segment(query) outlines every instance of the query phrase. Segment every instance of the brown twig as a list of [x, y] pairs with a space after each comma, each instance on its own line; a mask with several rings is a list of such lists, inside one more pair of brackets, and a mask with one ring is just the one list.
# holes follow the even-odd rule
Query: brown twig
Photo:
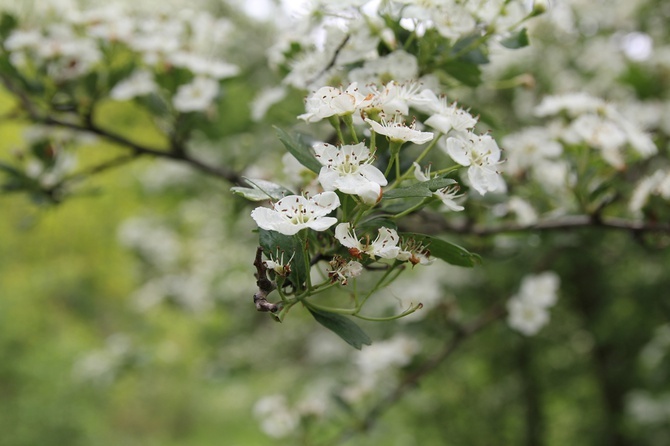
[[253, 296], [253, 300], [256, 307], [257, 311], [275, 313], [280, 310], [279, 305], [271, 303], [266, 299], [269, 293], [276, 289], [276, 284], [267, 278], [267, 268], [262, 259], [262, 248], [258, 246], [256, 253], [255, 259], [253, 264], [257, 270], [256, 275], [258, 290]]

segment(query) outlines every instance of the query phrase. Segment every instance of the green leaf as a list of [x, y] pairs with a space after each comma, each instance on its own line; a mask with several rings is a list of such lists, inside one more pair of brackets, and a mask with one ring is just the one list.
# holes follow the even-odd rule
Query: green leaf
[[471, 253], [461, 246], [446, 241], [439, 238], [421, 234], [409, 233], [400, 234], [405, 238], [413, 239], [417, 242], [423, 244], [430, 252], [431, 256], [438, 258], [450, 264], [459, 266], [472, 267], [481, 262], [481, 259], [479, 255]]
[[522, 28], [517, 32], [513, 33], [500, 41], [503, 46], [510, 49], [517, 49], [525, 47], [529, 45], [529, 40], [526, 28]]
[[459, 40], [454, 44], [450, 52], [452, 57], [456, 56], [457, 59], [461, 61], [477, 65], [488, 64], [490, 60], [485, 52], [487, 48], [483, 42], [477, 42], [481, 39], [481, 35], [474, 33]]
[[317, 322], [332, 331], [353, 347], [360, 350], [363, 345], [370, 345], [372, 342], [368, 335], [357, 325], [347, 317], [340, 314], [310, 309], [308, 309]]
[[244, 178], [246, 182], [252, 186], [250, 187], [232, 187], [231, 191], [236, 194], [242, 196], [251, 201], [279, 200], [287, 195], [293, 195], [293, 192], [283, 186], [261, 179], [256, 179]]
[[472, 63], [457, 60], [444, 63], [442, 67], [445, 71], [448, 74], [459, 81], [468, 86], [475, 87], [481, 84], [481, 70], [479, 66]]
[[11, 32], [17, 27], [18, 23], [17, 19], [12, 15], [6, 12], [3, 12], [0, 18], [0, 36], [4, 41], [8, 37]]
[[299, 137], [293, 137], [283, 130], [277, 127], [274, 127], [280, 140], [291, 154], [305, 167], [318, 174], [320, 171], [322, 166], [312, 152], [311, 147], [307, 144]]
[[303, 290], [306, 280], [308, 272], [307, 265], [310, 259], [305, 259], [305, 251], [298, 235], [288, 236], [275, 231], [259, 229], [259, 242], [266, 256], [276, 259], [277, 253], [283, 254], [284, 262], [288, 262], [291, 258], [290, 265], [291, 270], [289, 277], [292, 285], [298, 291]]
[[455, 180], [448, 178], [434, 178], [427, 181], [414, 184], [410, 186], [391, 190], [383, 194], [382, 199], [395, 199], [400, 198], [421, 197], [430, 198], [434, 192], [456, 183]]

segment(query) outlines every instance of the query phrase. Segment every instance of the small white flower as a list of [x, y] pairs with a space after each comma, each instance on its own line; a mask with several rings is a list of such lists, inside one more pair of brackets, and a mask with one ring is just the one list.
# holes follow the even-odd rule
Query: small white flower
[[504, 191], [506, 188], [504, 181], [495, 167], [502, 163], [500, 160], [501, 152], [495, 140], [489, 134], [478, 135], [468, 132], [458, 137], [449, 137], [446, 142], [446, 150], [449, 156], [460, 165], [468, 167], [468, 176], [471, 186], [483, 195], [489, 192], [500, 191]]
[[666, 200], [670, 200], [670, 171], [666, 170], [657, 170], [651, 175], [643, 178], [636, 187], [633, 192], [628, 206], [630, 211], [637, 216], [641, 216], [642, 210], [649, 200], [650, 196], [659, 196]]
[[433, 263], [435, 259], [430, 257], [430, 250], [422, 244], [418, 243], [411, 238], [400, 251], [397, 257], [397, 260], [404, 261], [409, 261], [413, 265], [421, 264], [422, 265], [429, 265]]
[[290, 263], [293, 258], [293, 255], [285, 263], [284, 256], [283, 252], [279, 253], [278, 251], [273, 260], [272, 256], [269, 260], [263, 261], [263, 265], [270, 270], [273, 270], [277, 275], [284, 276], [288, 276], [291, 271]]
[[560, 283], [559, 277], [553, 271], [548, 271], [536, 275], [532, 275], [524, 277], [518, 294], [509, 299], [507, 303], [508, 317], [508, 322], [509, 326], [527, 336], [534, 335], [544, 326], [549, 322], [550, 316], [548, 311], [549, 307], [555, 305], [558, 298], [557, 294]]
[[276, 394], [266, 396], [257, 401], [253, 408], [253, 413], [260, 423], [262, 431], [269, 436], [276, 438], [282, 438], [287, 436], [296, 430], [299, 424], [300, 420], [299, 414], [288, 406], [288, 403], [283, 395]]
[[536, 108], [534, 113], [539, 117], [555, 115], [562, 111], [566, 111], [568, 115], [574, 117], [586, 113], [593, 113], [604, 108], [606, 103], [601, 99], [582, 92], [576, 93], [569, 93], [558, 95], [546, 96]]
[[315, 92], [306, 99], [306, 113], [298, 116], [299, 119], [303, 119], [307, 122], [317, 122], [332, 116], [340, 116], [353, 114], [356, 109], [366, 101], [366, 97], [359, 93], [356, 83], [353, 83], [344, 91], [339, 88], [325, 86]]
[[521, 175], [529, 170], [534, 170], [537, 164], [547, 159], [554, 159], [562, 154], [563, 148], [561, 144], [554, 140], [547, 128], [541, 127], [528, 127], [516, 133], [505, 136], [502, 140], [502, 144], [506, 151], [507, 159], [504, 166], [505, 172], [511, 175]]
[[191, 83], [180, 86], [173, 98], [173, 104], [176, 110], [182, 112], [190, 112], [203, 111], [208, 108], [219, 93], [219, 84], [216, 80], [206, 77], [196, 77]]
[[550, 317], [546, 308], [538, 306], [516, 296], [513, 296], [507, 303], [508, 317], [507, 321], [511, 328], [527, 336], [535, 335], [539, 330], [549, 322]]
[[418, 91], [421, 86], [418, 82], [413, 82], [399, 83], [395, 81], [390, 81], [384, 85], [384, 89], [380, 90], [374, 85], [369, 86], [371, 91], [368, 97], [369, 99], [362, 103], [359, 107], [362, 111], [368, 113], [372, 111], [390, 115], [398, 114], [403, 115], [408, 115], [410, 105], [422, 102], [424, 99]]
[[468, 112], [458, 107], [456, 103], [448, 104], [446, 96], [437, 97], [431, 90], [424, 90], [421, 95], [424, 103], [420, 106], [432, 114], [425, 122], [425, 124], [445, 134], [452, 130], [461, 131], [465, 131], [473, 128], [477, 123], [477, 119]]
[[403, 82], [418, 78], [419, 74], [418, 62], [415, 56], [402, 50], [397, 50], [382, 57], [366, 61], [362, 67], [351, 70], [349, 74], [350, 79], [358, 82], [362, 85], [374, 83], [386, 83], [392, 80]]
[[[464, 196], [462, 194], [458, 195], [459, 189], [459, 185], [451, 185], [444, 188], [433, 192], [433, 196], [438, 197], [449, 210], [458, 212], [464, 210], [464, 207], [456, 203], [454, 199]], [[430, 180], [430, 167], [429, 165], [425, 172], [421, 170], [419, 164], [415, 162], [413, 164], [415, 168], [414, 174], [416, 179], [421, 182], [424, 182]]]
[[530, 275], [523, 278], [520, 289], [519, 295], [525, 300], [541, 307], [547, 308], [556, 304], [558, 297], [557, 295], [560, 284], [560, 279], [557, 274], [551, 271], [547, 271], [536, 275]]
[[353, 256], [358, 257], [363, 253], [373, 256], [389, 259], [393, 259], [397, 257], [400, 252], [400, 248], [398, 247], [399, 239], [397, 232], [391, 228], [381, 227], [378, 230], [378, 236], [372, 243], [367, 239], [365, 244], [361, 243], [349, 222], [339, 223], [335, 230], [335, 237], [343, 246], [347, 247]]
[[530, 203], [519, 197], [513, 196], [508, 200], [507, 207], [508, 211], [515, 213], [517, 217], [517, 222], [521, 225], [525, 226], [529, 226], [537, 223], [538, 217], [536, 212]]
[[124, 101], [148, 94], [156, 91], [157, 87], [150, 72], [146, 70], [138, 70], [125, 79], [116, 84], [110, 92], [110, 97], [115, 100], [120, 101]]
[[273, 209], [258, 207], [252, 211], [251, 215], [261, 229], [277, 231], [285, 235], [293, 235], [306, 227], [318, 231], [324, 231], [337, 222], [337, 218], [325, 216], [341, 205], [338, 196], [333, 192], [325, 192], [308, 199], [302, 196], [293, 195], [283, 198], [273, 205]]
[[319, 143], [314, 146], [316, 159], [323, 165], [320, 172], [318, 179], [325, 190], [330, 191], [339, 190], [345, 193], [359, 195], [367, 205], [377, 203], [381, 195], [381, 186], [387, 185], [387, 181], [382, 172], [371, 164], [374, 159], [364, 143], [353, 145], [345, 145], [338, 148], [332, 145], [324, 143]]
[[408, 127], [404, 121], [401, 114], [395, 114], [392, 120], [387, 121], [384, 115], [381, 115], [381, 123], [375, 121], [367, 118], [365, 120], [377, 134], [386, 135], [392, 142], [412, 142], [416, 144], [423, 144], [433, 139], [434, 135], [432, 132], [422, 132], [416, 129], [416, 123], [412, 122]]
[[186, 68], [196, 75], [200, 76], [209, 77], [216, 79], [222, 79], [235, 76], [239, 73], [240, 69], [235, 65], [230, 64], [220, 60], [216, 60], [205, 57], [195, 53], [183, 51], [178, 51], [169, 54], [167, 59], [173, 66]]

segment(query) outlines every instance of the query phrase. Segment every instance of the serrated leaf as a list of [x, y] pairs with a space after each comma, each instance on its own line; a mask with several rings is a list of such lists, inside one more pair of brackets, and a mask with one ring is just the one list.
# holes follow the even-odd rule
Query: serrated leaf
[[365, 345], [370, 345], [372, 342], [368, 335], [357, 325], [350, 319], [340, 314], [310, 309], [308, 309], [317, 322], [335, 333], [350, 345], [359, 350]]
[[406, 198], [421, 197], [430, 198], [436, 190], [442, 189], [456, 183], [455, 180], [448, 178], [434, 178], [427, 181], [414, 184], [410, 186], [391, 190], [383, 194], [382, 199], [389, 199]]
[[525, 47], [529, 45], [529, 40], [526, 28], [523, 28], [518, 31], [513, 33], [500, 41], [503, 46], [510, 49], [517, 49]]
[[289, 277], [291, 283], [296, 290], [302, 290], [308, 274], [307, 266], [309, 259], [305, 260], [305, 251], [302, 246], [302, 242], [297, 235], [292, 236], [288, 236], [275, 231], [259, 229], [259, 243], [263, 250], [267, 258], [271, 257], [276, 260], [277, 253], [283, 254], [284, 261], [288, 262], [290, 258], [290, 267], [291, 271]]
[[242, 196], [251, 201], [279, 200], [287, 195], [293, 195], [293, 192], [282, 186], [272, 182], [260, 179], [243, 178], [252, 187], [232, 187], [231, 191], [236, 194]]
[[481, 262], [481, 259], [479, 255], [471, 253], [461, 246], [446, 241], [439, 238], [422, 234], [408, 233], [403, 233], [402, 237], [413, 239], [417, 242], [423, 244], [430, 252], [431, 256], [438, 258], [450, 264], [459, 266], [472, 267]]
[[320, 171], [322, 166], [315, 157], [310, 146], [298, 137], [293, 137], [283, 130], [277, 127], [274, 127], [280, 140], [289, 152], [305, 167], [318, 174]]

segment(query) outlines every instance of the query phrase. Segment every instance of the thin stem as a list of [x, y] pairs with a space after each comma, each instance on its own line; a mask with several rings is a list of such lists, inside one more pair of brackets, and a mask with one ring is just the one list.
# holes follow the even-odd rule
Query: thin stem
[[357, 313], [352, 315], [363, 320], [375, 322], [384, 322], [396, 320], [411, 314], [420, 309], [423, 308], [423, 304], [419, 303], [410, 307], [410, 308], [401, 313], [397, 315], [386, 317], [370, 317], [361, 315]]
[[340, 119], [339, 116], [331, 116], [328, 120], [334, 128], [336, 132], [340, 144], [345, 144], [345, 141], [343, 133], [341, 127]]
[[353, 120], [352, 115], [343, 115], [342, 119], [347, 127], [351, 135], [352, 141], [353, 139], [354, 144], [358, 144], [359, 143], [353, 122]]
[[403, 217], [414, 212], [419, 209], [423, 208], [426, 204], [433, 200], [433, 198], [431, 197], [427, 197], [425, 198], [415, 205], [391, 217], [391, 218], [396, 219]]
[[356, 308], [351, 309], [343, 308], [338, 308], [319, 305], [305, 299], [302, 302], [305, 306], [314, 310], [320, 311], [340, 314], [345, 315], [354, 315], [360, 310]]

